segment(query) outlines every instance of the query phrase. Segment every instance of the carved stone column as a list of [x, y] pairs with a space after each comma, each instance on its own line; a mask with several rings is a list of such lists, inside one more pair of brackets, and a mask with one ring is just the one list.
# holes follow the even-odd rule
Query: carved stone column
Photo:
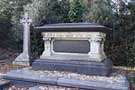
[[51, 38], [49, 38], [43, 37], [44, 43], [44, 50], [41, 56], [39, 57], [42, 59], [47, 56], [51, 56], [52, 52], [51, 54]]
[[98, 32], [96, 36], [96, 34], [91, 36], [91, 38], [89, 38], [90, 46], [90, 52], [88, 53], [90, 58], [94, 60], [95, 61], [99, 62], [103, 61], [106, 57], [105, 53], [104, 52], [104, 42], [105, 34], [102, 33], [98, 34]]
[[29, 66], [30, 64], [30, 54], [29, 56], [30, 50], [30, 26], [32, 22], [32, 20], [28, 17], [28, 13], [25, 13], [23, 19], [20, 20], [20, 21], [23, 25], [24, 29], [23, 38], [23, 52], [17, 57], [13, 63], [13, 64], [22, 65]]

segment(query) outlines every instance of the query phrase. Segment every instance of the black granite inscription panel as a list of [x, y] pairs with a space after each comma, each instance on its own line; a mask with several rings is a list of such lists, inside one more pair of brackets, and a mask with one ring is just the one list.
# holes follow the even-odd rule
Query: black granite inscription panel
[[59, 52], [72, 53], [88, 53], [90, 50], [90, 42], [89, 44], [88, 40], [55, 40], [53, 43], [53, 49], [55, 52]]

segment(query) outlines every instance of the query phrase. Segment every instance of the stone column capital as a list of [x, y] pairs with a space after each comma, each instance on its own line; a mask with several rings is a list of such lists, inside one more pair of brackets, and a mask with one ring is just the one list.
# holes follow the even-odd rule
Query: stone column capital
[[91, 42], [102, 42], [103, 40], [103, 38], [97, 37], [91, 37], [93, 38], [89, 38], [88, 41]]
[[94, 42], [92, 41], [97, 42], [104, 42], [105, 40], [106, 34], [104, 33], [96, 33], [92, 35], [88, 38], [89, 40], [89, 42]]
[[43, 40], [46, 41], [51, 41], [51, 38], [45, 37], [43, 37]]

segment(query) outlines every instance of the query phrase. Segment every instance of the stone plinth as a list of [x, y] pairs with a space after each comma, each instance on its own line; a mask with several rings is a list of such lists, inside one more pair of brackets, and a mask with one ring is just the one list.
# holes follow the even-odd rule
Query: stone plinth
[[58, 71], [64, 71], [73, 72], [81, 74], [91, 75], [104, 76], [108, 76], [109, 74], [112, 70], [112, 64], [111, 60], [109, 60], [107, 59], [102, 62], [98, 63], [100, 62], [91, 62], [87, 60], [89, 58], [84, 57], [86, 58], [82, 58], [82, 57], [78, 59], [75, 59], [75, 58], [76, 57], [71, 57], [75, 60], [71, 59], [73, 60], [70, 60], [71, 58], [70, 59], [68, 55], [67, 58], [63, 56], [54, 56], [52, 57], [48, 57], [45, 59], [38, 59], [34, 61], [36, 62], [33, 62], [32, 67], [33, 70], [46, 70], [55, 71], [53, 70]]

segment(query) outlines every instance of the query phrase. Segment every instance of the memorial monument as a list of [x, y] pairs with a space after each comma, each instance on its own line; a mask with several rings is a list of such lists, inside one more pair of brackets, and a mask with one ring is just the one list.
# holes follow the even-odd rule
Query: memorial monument
[[106, 33], [110, 31], [110, 29], [104, 26], [98, 25], [99, 24], [85, 23], [67, 23], [63, 24], [52, 24], [39, 27], [36, 27], [35, 30], [37, 30], [41, 32], [43, 37], [44, 45], [44, 50], [42, 54], [39, 59], [32, 63], [32, 68], [35, 70], [50, 70], [67, 71], [79, 73], [83, 74], [96, 75], [109, 75], [109, 73], [111, 70], [112, 66], [112, 62], [106, 56], [104, 52], [104, 45], [106, 34]]
[[[130, 90], [130, 87], [126, 72], [121, 71], [112, 69], [112, 61], [106, 57], [104, 50], [104, 44], [106, 36], [107, 33], [111, 31], [110, 29], [104, 26], [96, 24], [88, 23], [61, 23], [59, 24], [48, 24], [43, 26], [35, 27], [34, 28], [35, 31], [40, 31], [43, 37], [44, 46], [44, 50], [41, 56], [33, 62], [31, 64], [33, 66], [11, 71], [1, 75], [2, 78], [5, 79], [10, 80], [10, 83], [14, 85], [29, 86], [29, 87], [39, 85], [48, 85], [61, 86], [72, 87], [85, 90]], [[21, 21], [22, 24], [23, 22], [24, 30], [24, 34], [23, 53], [19, 55], [13, 63], [15, 64], [22, 65], [30, 65], [30, 58], [29, 52], [30, 46], [29, 42], [31, 41], [29, 40], [30, 34], [30, 25], [32, 21], [29, 17], [27, 13], [26, 12], [24, 17]]]

